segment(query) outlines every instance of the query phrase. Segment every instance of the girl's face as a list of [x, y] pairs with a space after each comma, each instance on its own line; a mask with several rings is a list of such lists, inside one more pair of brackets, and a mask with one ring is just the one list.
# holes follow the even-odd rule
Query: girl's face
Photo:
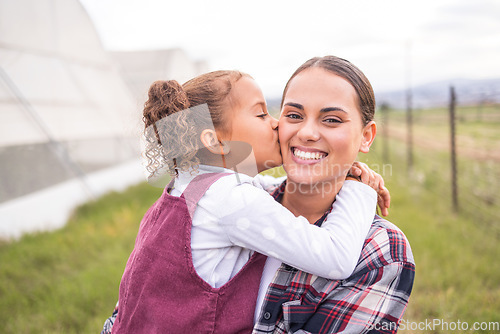
[[244, 76], [235, 83], [232, 89], [230, 98], [233, 106], [233, 111], [231, 119], [231, 137], [227, 140], [245, 142], [251, 145], [254, 153], [258, 172], [281, 165], [282, 160], [278, 140], [278, 133], [277, 131], [278, 121], [268, 114], [265, 100], [262, 91], [253, 79], [248, 77]]
[[358, 151], [367, 153], [377, 130], [373, 121], [364, 127], [359, 109], [357, 93], [351, 84], [343, 78], [323, 69], [313, 67], [303, 71], [292, 79], [283, 102], [279, 124], [279, 137], [283, 159], [283, 166], [288, 175], [288, 179], [296, 183], [313, 184], [320, 182], [343, 182], [349, 169], [356, 158]]

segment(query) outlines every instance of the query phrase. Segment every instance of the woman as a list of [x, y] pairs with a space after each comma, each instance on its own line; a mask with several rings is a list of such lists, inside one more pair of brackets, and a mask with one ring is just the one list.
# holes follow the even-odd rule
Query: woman
[[[311, 224], [321, 225], [344, 181], [349, 169], [359, 152], [367, 153], [377, 132], [374, 121], [375, 101], [371, 85], [362, 72], [348, 61], [332, 56], [309, 60], [296, 70], [286, 85], [283, 95], [279, 128], [279, 137], [283, 159], [283, 165], [288, 177], [274, 192], [273, 196], [293, 213], [306, 217]], [[354, 273], [346, 280], [329, 280], [306, 273], [268, 258], [263, 275], [260, 296], [267, 290], [253, 333], [335, 333], [339, 332], [352, 333], [380, 332], [395, 333], [405, 310], [414, 280], [415, 266], [409, 243], [403, 233], [396, 226], [375, 215]], [[319, 158], [313, 161], [304, 159], [306, 152], [313, 153]]]

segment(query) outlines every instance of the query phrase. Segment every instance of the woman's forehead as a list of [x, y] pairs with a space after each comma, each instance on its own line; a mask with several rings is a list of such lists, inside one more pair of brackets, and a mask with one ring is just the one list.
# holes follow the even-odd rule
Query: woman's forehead
[[310, 68], [301, 72], [292, 79], [289, 84], [288, 89], [284, 97], [284, 104], [289, 101], [319, 104], [324, 103], [334, 103], [351, 104], [355, 105], [357, 101], [357, 95], [353, 86], [345, 79], [329, 71], [319, 68]]

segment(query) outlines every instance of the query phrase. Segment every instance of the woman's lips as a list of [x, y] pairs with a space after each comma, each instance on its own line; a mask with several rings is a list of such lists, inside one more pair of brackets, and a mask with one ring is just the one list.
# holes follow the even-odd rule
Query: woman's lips
[[313, 164], [318, 162], [324, 159], [327, 155], [329, 154], [325, 152], [317, 149], [301, 147], [302, 148], [295, 147], [291, 147], [292, 158], [296, 163], [303, 164]]

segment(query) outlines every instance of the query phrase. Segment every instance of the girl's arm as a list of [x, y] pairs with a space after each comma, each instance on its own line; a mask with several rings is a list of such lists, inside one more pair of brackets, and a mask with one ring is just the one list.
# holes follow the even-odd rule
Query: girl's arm
[[[233, 244], [241, 247], [248, 248], [278, 259], [285, 263], [307, 272], [331, 279], [344, 279], [350, 276], [359, 258], [361, 249], [374, 216], [377, 199], [377, 193], [368, 186], [356, 181], [346, 181], [344, 186], [337, 196], [331, 212], [321, 228], [311, 224], [302, 216], [296, 217], [288, 210], [278, 203], [264, 190], [253, 186], [249, 183], [233, 184], [231, 188], [218, 182], [213, 185], [215, 191], [220, 187], [219, 202], [221, 206], [217, 213], [220, 224]], [[234, 176], [225, 176], [225, 182], [234, 182]], [[227, 192], [222, 194], [223, 188]]]

